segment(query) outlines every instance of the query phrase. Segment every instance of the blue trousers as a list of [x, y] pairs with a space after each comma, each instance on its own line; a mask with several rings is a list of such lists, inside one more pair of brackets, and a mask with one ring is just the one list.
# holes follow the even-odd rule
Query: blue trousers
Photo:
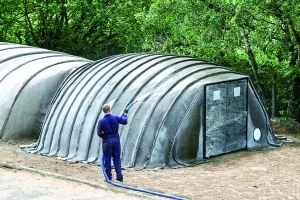
[[112, 179], [111, 159], [113, 159], [113, 163], [115, 168], [116, 175], [116, 178], [119, 180], [123, 179], [121, 164], [121, 157], [120, 159], [121, 153], [121, 149], [120, 142], [119, 138], [110, 138], [108, 139], [103, 141], [102, 148], [103, 148], [104, 162], [105, 169], [107, 176], [110, 180]]

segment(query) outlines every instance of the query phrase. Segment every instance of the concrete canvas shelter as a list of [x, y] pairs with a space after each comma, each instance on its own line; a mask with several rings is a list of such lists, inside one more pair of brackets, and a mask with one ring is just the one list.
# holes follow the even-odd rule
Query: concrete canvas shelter
[[90, 62], [87, 59], [39, 48], [22, 45], [0, 42], [0, 91], [1, 95], [0, 102], [0, 139], [5, 140], [11, 140], [29, 138], [37, 138], [40, 132], [40, 128], [51, 100], [64, 79], [71, 70]]
[[119, 114], [133, 101], [138, 100], [129, 112], [128, 124], [119, 128], [122, 150], [122, 163], [124, 168], [156, 168], [190, 166], [201, 162], [205, 159], [210, 157], [244, 149], [251, 150], [276, 147], [281, 145], [282, 139], [274, 135], [268, 116], [248, 76], [237, 73], [218, 65], [192, 57], [184, 56], [148, 53], [118, 55], [105, 58], [76, 69], [67, 77], [57, 91], [48, 110], [37, 144], [25, 146], [22, 148], [33, 153], [55, 156], [65, 160], [93, 163], [99, 163], [102, 153], [101, 140], [96, 133], [96, 125], [98, 120], [103, 117], [101, 108], [104, 103], [109, 103], [112, 107], [112, 113]]

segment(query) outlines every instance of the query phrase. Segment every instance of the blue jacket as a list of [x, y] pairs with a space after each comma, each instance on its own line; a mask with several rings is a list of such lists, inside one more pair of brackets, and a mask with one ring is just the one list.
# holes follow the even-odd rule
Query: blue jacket
[[97, 135], [103, 139], [110, 138], [108, 137], [118, 135], [118, 132], [119, 124], [127, 125], [127, 116], [128, 115], [124, 114], [120, 117], [115, 115], [110, 114], [106, 114], [103, 118], [98, 121], [97, 131]]

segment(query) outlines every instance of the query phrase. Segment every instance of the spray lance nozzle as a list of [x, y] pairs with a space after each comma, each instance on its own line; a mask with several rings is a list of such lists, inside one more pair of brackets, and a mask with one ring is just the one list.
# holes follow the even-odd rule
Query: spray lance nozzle
[[125, 109], [123, 113], [126, 114], [127, 114], [132, 106], [137, 102], [139, 101], [137, 100], [134, 101], [128, 105]]

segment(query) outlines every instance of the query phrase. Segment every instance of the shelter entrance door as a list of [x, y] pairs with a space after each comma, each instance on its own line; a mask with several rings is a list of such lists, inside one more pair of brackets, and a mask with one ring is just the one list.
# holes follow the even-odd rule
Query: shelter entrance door
[[205, 86], [205, 112], [206, 116], [204, 136], [204, 157], [208, 157], [222, 154], [246, 148], [247, 132], [247, 83], [248, 85], [247, 79], [240, 79], [242, 80], [230, 81]]

